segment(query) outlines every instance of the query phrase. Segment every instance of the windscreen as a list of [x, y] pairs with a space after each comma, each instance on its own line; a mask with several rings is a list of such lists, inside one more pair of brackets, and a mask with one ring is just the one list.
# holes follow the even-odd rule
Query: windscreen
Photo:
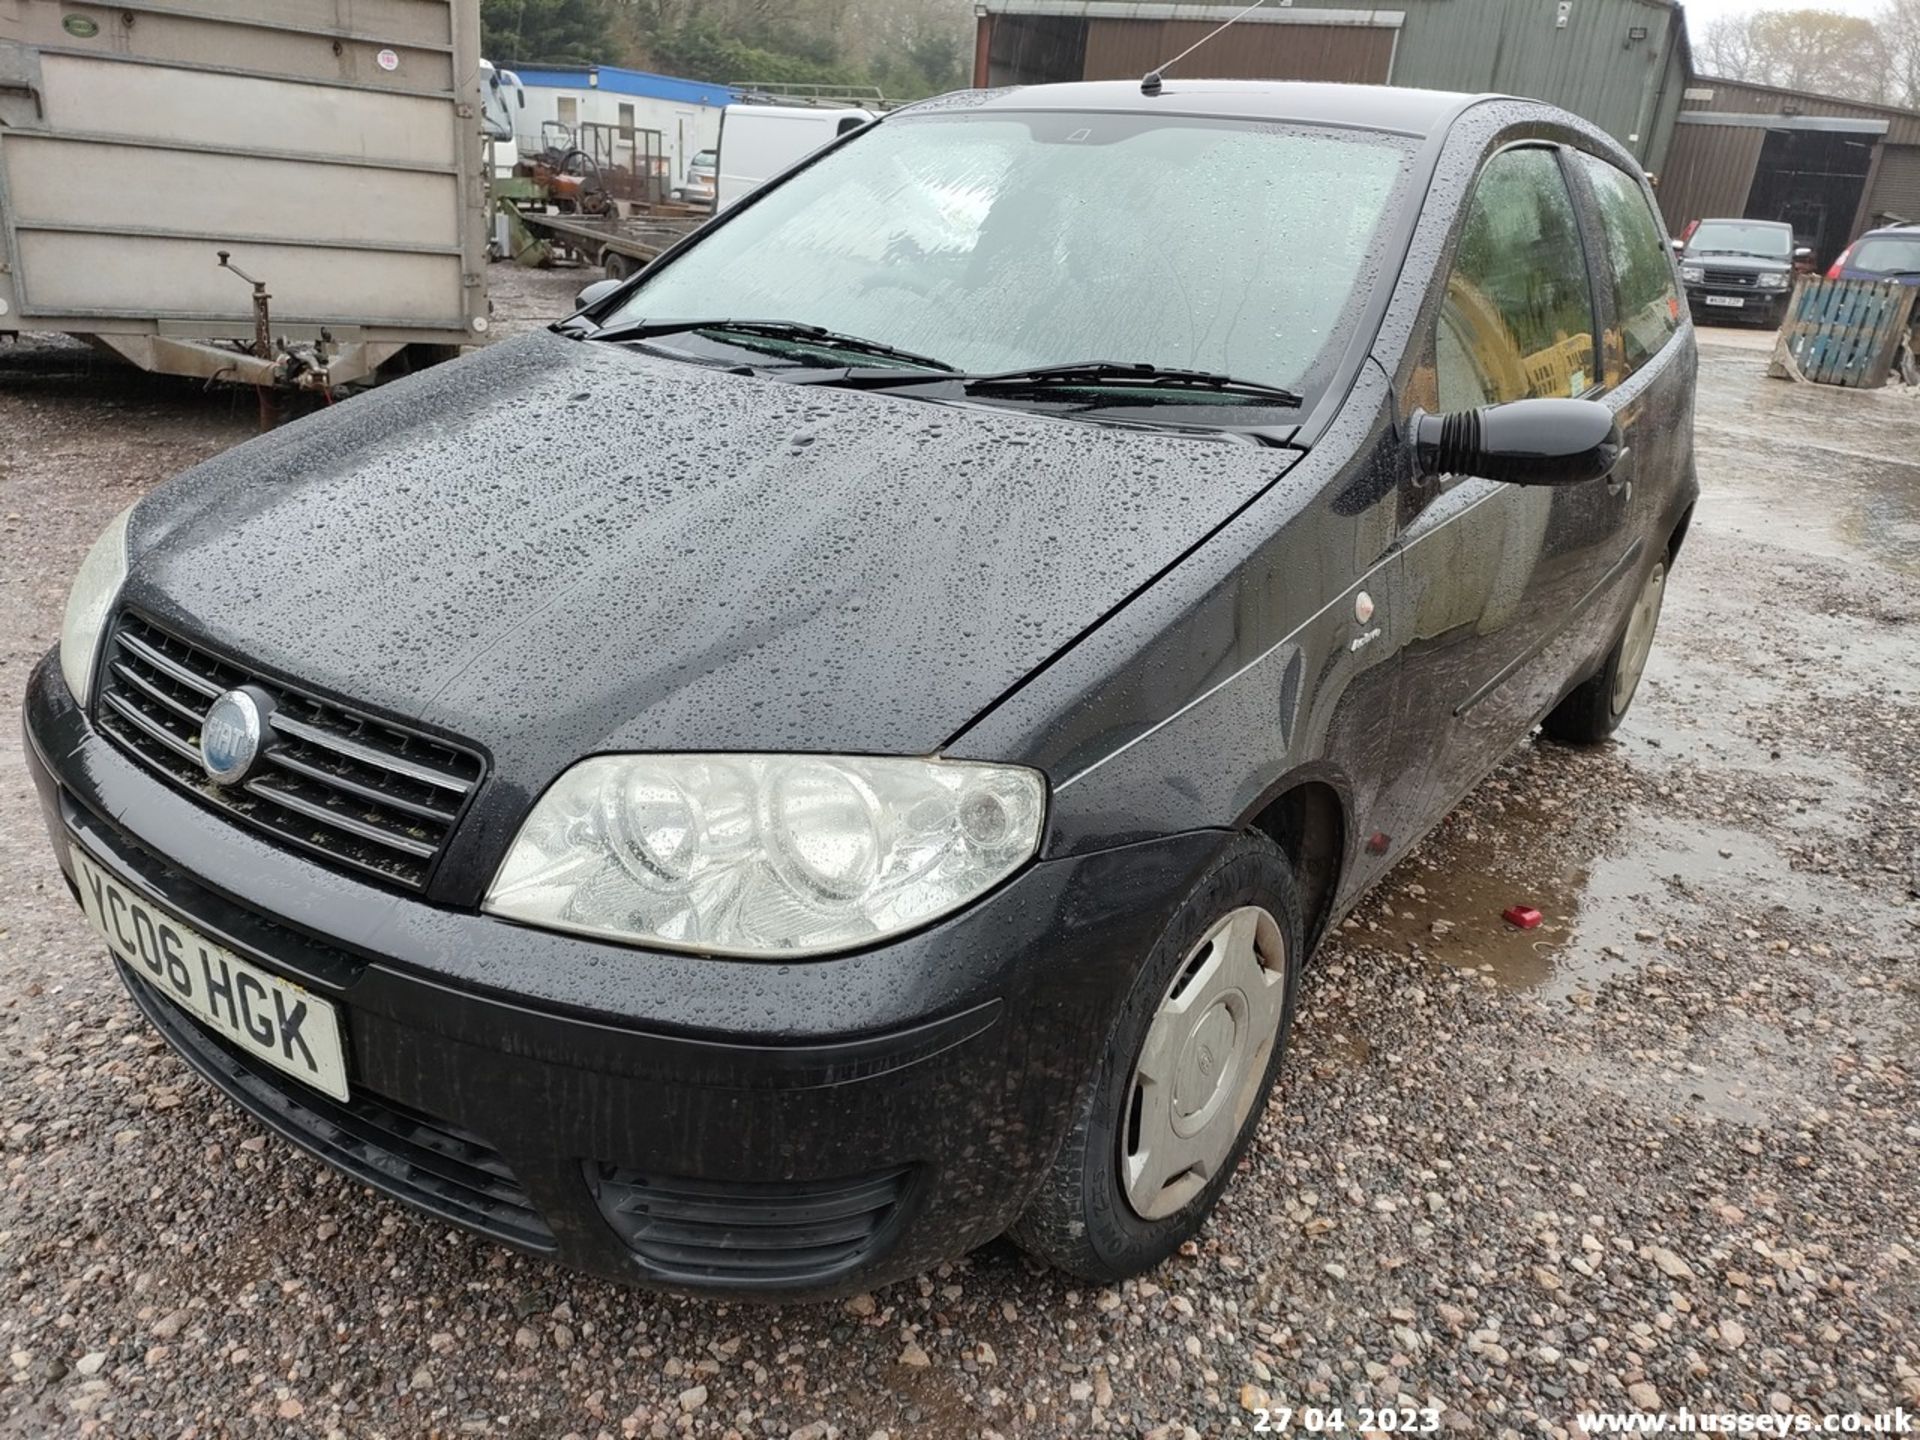
[[1381, 222], [1410, 168], [1411, 142], [1362, 132], [1125, 115], [1021, 114], [897, 116], [817, 161], [644, 278], [607, 325], [718, 317], [801, 322], [881, 342], [978, 374], [1092, 360], [1197, 369], [1300, 390], [1351, 324], [1358, 297], [1380, 272]]
[[1727, 253], [1785, 260], [1790, 257], [1793, 249], [1793, 236], [1789, 229], [1774, 224], [1725, 221], [1702, 222], [1692, 235], [1687, 248], [1694, 254]]
[[1874, 273], [1920, 273], [1920, 234], [1870, 236], [1862, 240], [1848, 263], [1849, 267]]

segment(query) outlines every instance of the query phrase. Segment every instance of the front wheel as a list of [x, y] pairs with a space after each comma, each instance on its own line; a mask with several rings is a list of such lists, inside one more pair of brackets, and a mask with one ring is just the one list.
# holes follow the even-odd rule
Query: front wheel
[[1010, 1233], [1022, 1248], [1065, 1271], [1096, 1281], [1113, 1281], [1152, 1268], [1197, 1232], [1221, 1195], [1256, 1129], [1286, 1048], [1304, 949], [1301, 912], [1291, 868], [1278, 846], [1258, 835], [1236, 837], [1190, 890], [1135, 978], [1110, 1034], [1098, 1071], [1082, 1096], [1075, 1123], [1050, 1171]]
[[1667, 565], [1665, 556], [1650, 569], [1621, 635], [1598, 672], [1567, 695], [1542, 723], [1548, 737], [1569, 744], [1595, 744], [1609, 738], [1624, 718], [1636, 694], [1652, 647], [1663, 603]]

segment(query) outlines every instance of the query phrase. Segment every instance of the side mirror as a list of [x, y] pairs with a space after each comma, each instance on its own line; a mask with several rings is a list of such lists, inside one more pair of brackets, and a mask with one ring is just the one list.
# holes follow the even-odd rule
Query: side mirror
[[1684, 254], [1686, 247], [1686, 243], [1683, 239], [1670, 239], [1669, 244], [1674, 254], [1679, 255]]
[[1794, 248], [1793, 255], [1793, 260], [1798, 261], [1811, 259], [1814, 251], [1809, 247], [1802, 246]]
[[1612, 412], [1603, 404], [1582, 399], [1527, 399], [1439, 416], [1415, 410], [1409, 426], [1417, 471], [1423, 476], [1462, 475], [1519, 485], [1568, 485], [1599, 479], [1612, 472], [1625, 448]]
[[622, 287], [624, 281], [612, 279], [604, 279], [592, 283], [581, 290], [576, 297], [576, 310], [584, 310], [606, 298]]

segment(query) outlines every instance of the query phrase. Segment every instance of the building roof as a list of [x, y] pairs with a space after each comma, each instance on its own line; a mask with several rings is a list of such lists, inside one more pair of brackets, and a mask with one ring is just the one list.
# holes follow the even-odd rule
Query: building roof
[[1484, 96], [1377, 85], [1312, 82], [1187, 79], [1166, 76], [1157, 95], [1146, 95], [1139, 80], [1075, 82], [1026, 86], [938, 99], [927, 104], [945, 107], [967, 102], [977, 109], [1019, 111], [1045, 110], [1134, 111], [1375, 129], [1422, 136], [1444, 129], [1458, 113]]
[[[1201, 22], [1238, 20], [1242, 24], [1292, 23], [1300, 19], [1285, 7], [1248, 11], [1245, 3], [1198, 3], [1194, 0], [976, 0], [977, 14], [1010, 14], [1094, 19]], [[1341, 8], [1353, 8], [1351, 2]]]
[[1858, 112], [1865, 115], [1920, 119], [1920, 111], [1893, 105], [1855, 100], [1847, 97], [1785, 88], [1757, 82], [1696, 73], [1691, 79], [1687, 99], [1690, 107], [1697, 103], [1703, 108], [1710, 107], [1715, 97], [1695, 97], [1694, 90], [1736, 92], [1777, 102], [1775, 113], [1791, 114], [1804, 112], [1810, 105], [1822, 113]]
[[1885, 135], [1888, 144], [1920, 146], [1920, 111], [1698, 74], [1691, 79], [1679, 118], [1691, 124], [1738, 123], [1743, 119], [1784, 129], [1797, 128]]
[[722, 85], [613, 66], [559, 66], [511, 66], [524, 85], [547, 88], [605, 91], [685, 104], [722, 108], [739, 98], [730, 88]]

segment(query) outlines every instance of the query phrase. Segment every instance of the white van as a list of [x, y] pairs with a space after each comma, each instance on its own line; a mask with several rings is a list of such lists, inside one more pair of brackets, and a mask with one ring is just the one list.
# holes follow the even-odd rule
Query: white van
[[526, 107], [525, 92], [519, 77], [514, 71], [499, 69], [486, 59], [479, 61], [479, 76], [482, 104], [482, 130], [488, 154], [490, 172], [495, 179], [510, 177], [518, 158], [516, 134], [520, 111]]
[[776, 177], [830, 141], [877, 118], [875, 112], [855, 107], [835, 108], [746, 104], [731, 104], [723, 111], [715, 196], [715, 212], [724, 210], [771, 178]]

